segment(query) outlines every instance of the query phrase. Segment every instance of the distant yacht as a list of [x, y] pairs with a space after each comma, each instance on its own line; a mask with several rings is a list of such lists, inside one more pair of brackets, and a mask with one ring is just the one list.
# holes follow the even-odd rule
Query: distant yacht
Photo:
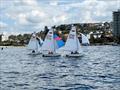
[[90, 45], [89, 39], [87, 38], [88, 37], [83, 34], [81, 33], [80, 32], [82, 40], [81, 44], [84, 46], [86, 46]]
[[58, 45], [55, 39], [54, 38], [54, 30], [52, 27], [47, 34], [44, 42], [43, 43], [42, 48], [41, 46], [41, 50], [43, 54], [41, 55], [44, 57], [60, 57], [61, 55], [57, 53], [56, 54], [56, 49], [58, 49]]
[[32, 35], [27, 47], [29, 48], [27, 49], [31, 52], [28, 54], [40, 54], [40, 49], [42, 45], [42, 43], [43, 41], [37, 36], [35, 32], [32, 34]]
[[73, 25], [68, 36], [67, 40], [63, 49], [65, 50], [63, 51], [68, 51], [68, 53], [64, 56], [69, 57], [80, 57], [81, 55], [80, 51], [81, 53], [81, 46], [77, 36], [76, 27], [74, 26]]

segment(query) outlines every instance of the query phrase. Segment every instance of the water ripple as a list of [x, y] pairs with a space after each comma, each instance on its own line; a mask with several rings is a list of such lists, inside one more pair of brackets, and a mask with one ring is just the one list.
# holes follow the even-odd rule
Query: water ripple
[[9, 47], [0, 52], [0, 90], [120, 90], [120, 62], [119, 58], [120, 54], [120, 47], [118, 46], [92, 46], [88, 47], [83, 47], [84, 56], [81, 58], [66, 58], [62, 57], [58, 58], [42, 58], [41, 55], [33, 56], [27, 55], [28, 51], [27, 52], [26, 48]]

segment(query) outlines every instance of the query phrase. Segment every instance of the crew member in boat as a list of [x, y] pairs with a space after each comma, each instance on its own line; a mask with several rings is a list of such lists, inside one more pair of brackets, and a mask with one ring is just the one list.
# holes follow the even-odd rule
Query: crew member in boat
[[48, 54], [53, 54], [53, 52], [51, 51], [49, 51]]
[[80, 33], [78, 37], [80, 43], [82, 43], [82, 35]]
[[78, 52], [76, 50], [74, 54], [78, 54]]
[[75, 52], [71, 52], [71, 54], [78, 54], [78, 52], [76, 50]]
[[3, 50], [3, 47], [0, 49]]
[[33, 50], [32, 53], [35, 53], [35, 50]]

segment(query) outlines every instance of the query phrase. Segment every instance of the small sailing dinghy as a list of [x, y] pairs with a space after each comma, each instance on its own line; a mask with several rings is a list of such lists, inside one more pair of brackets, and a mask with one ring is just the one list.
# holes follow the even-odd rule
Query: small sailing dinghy
[[82, 43], [80, 43], [84, 46], [86, 46], [90, 45], [89, 39], [88, 39], [86, 35], [85, 37], [85, 35], [81, 33]]
[[76, 31], [76, 27], [74, 26], [72, 26], [72, 29], [71, 29], [66, 42], [64, 49], [64, 51], [68, 51], [68, 53], [64, 56], [69, 57], [79, 57], [83, 55], [79, 52], [81, 52], [81, 48], [80, 43], [78, 39]]
[[29, 52], [30, 51], [29, 55], [36, 55], [41, 54], [39, 50], [42, 44], [42, 40], [38, 37], [37, 38], [35, 31], [32, 35], [27, 47], [28, 47]]
[[46, 36], [45, 41], [44, 41], [42, 46], [41, 49], [43, 54], [41, 55], [44, 57], [60, 57], [61, 55], [57, 53], [56, 54], [56, 50], [58, 47], [56, 41], [54, 38], [54, 30], [52, 27], [52, 30], [51, 28]]

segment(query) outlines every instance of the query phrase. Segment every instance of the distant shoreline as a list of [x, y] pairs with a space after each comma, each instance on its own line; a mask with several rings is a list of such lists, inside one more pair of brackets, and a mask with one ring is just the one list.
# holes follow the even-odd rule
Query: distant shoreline
[[27, 47], [25, 46], [0, 46], [1, 47]]

